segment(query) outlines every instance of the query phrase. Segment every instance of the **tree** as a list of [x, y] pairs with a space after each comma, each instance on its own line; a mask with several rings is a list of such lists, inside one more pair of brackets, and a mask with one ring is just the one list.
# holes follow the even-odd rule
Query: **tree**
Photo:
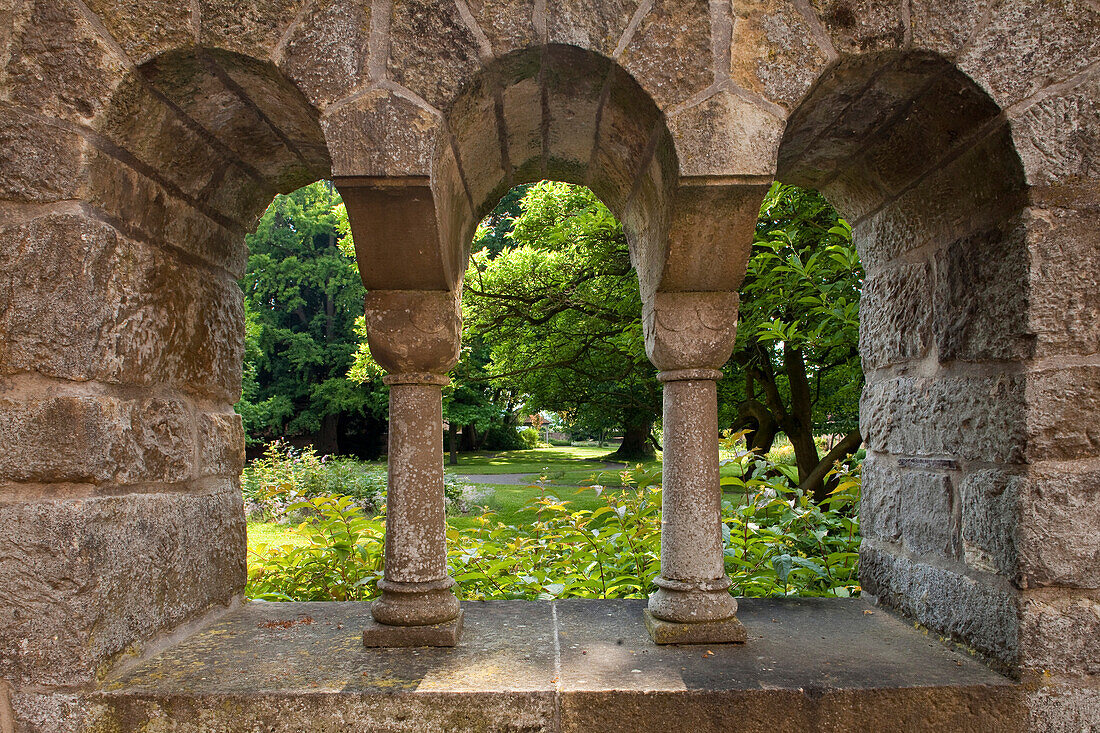
[[486, 248], [474, 255], [466, 276], [463, 303], [470, 330], [490, 345], [489, 371], [494, 382], [527, 397], [527, 409], [585, 415], [587, 423], [621, 426], [625, 439], [616, 454], [625, 460], [653, 456], [652, 428], [660, 413], [661, 392], [655, 371], [644, 353], [637, 279], [631, 267], [627, 245], [621, 227], [609, 210], [586, 188], [545, 181], [530, 188], [522, 198], [521, 211], [509, 236], [512, 245], [495, 256]]
[[[255, 233], [247, 237], [250, 253], [246, 274], [240, 283], [245, 295], [247, 329], [244, 389], [238, 408], [248, 433], [254, 440], [311, 435], [320, 453], [338, 452], [340, 439], [361, 432], [380, 434], [382, 416], [377, 391], [363, 388], [345, 376], [361, 341], [355, 329], [356, 318], [362, 315], [364, 291], [349, 242], [345, 242], [346, 212], [332, 184], [324, 180], [275, 199], [261, 218]], [[360, 440], [356, 452], [374, 452]]]
[[[817, 192], [774, 184], [762, 204], [746, 279], [742, 285], [737, 344], [726, 372], [734, 377], [723, 391], [723, 399], [737, 403], [738, 412], [733, 428], [751, 428], [749, 447], [766, 453], [778, 431], [787, 435], [793, 445], [801, 487], [822, 500], [826, 489], [823, 478], [835, 462], [856, 451], [862, 442], [858, 429], [858, 402], [863, 380], [858, 351], [858, 310], [863, 271], [851, 237], [851, 228]], [[846, 433], [837, 446], [822, 459], [813, 438], [816, 430], [840, 430]]]

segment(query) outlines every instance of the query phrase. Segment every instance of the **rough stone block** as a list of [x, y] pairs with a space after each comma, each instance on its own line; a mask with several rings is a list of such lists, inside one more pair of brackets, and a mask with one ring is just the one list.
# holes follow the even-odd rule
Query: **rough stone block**
[[817, 41], [810, 24], [791, 0], [747, 0], [733, 4], [734, 23], [733, 27], [730, 75], [735, 83], [789, 109], [793, 109], [817, 79], [829, 60], [828, 54]]
[[991, 0], [910, 0], [910, 30], [914, 47], [939, 53], [948, 58], [953, 58], [966, 43], [975, 30], [982, 22], [986, 8], [996, 3]]
[[1071, 90], [1043, 98], [1019, 113], [1013, 121], [1018, 148], [1029, 182], [1035, 185], [1048, 185], [1100, 178], [1100, 80], [1090, 78]]
[[1074, 674], [1100, 674], [1100, 591], [1073, 591], [1051, 588], [1025, 591], [1022, 598], [1020, 613], [1020, 663], [1027, 668]]
[[351, 93], [367, 79], [367, 42], [370, 33], [371, 5], [367, 0], [328, 0], [312, 5], [287, 42], [280, 66], [316, 106], [322, 107]]
[[982, 574], [967, 575], [943, 566], [923, 563], [908, 557], [895, 547], [865, 539], [860, 550], [860, 579], [863, 590], [877, 597], [880, 602], [895, 608], [935, 631], [959, 639], [1006, 665], [1013, 665], [1017, 658], [1020, 640], [1017, 615], [1017, 595], [1007, 582], [995, 576]]
[[935, 253], [936, 282], [932, 298], [932, 329], [940, 361], [962, 360], [970, 362], [990, 360], [1005, 361], [1021, 360], [1031, 356], [1034, 340], [1028, 324], [1028, 307], [1032, 297], [1028, 290], [1029, 260], [1017, 219], [953, 242]]
[[0, 459], [0, 474], [10, 481], [91, 483], [110, 482], [124, 484], [140, 482], [175, 483], [191, 479], [195, 469], [194, 425], [190, 408], [184, 401], [155, 398], [125, 401], [113, 398], [86, 396], [46, 396], [5, 393], [0, 399], [0, 429], [6, 449]]
[[955, 498], [951, 481], [948, 475], [894, 468], [888, 465], [883, 457], [872, 454], [864, 464], [864, 475], [861, 508], [861, 534], [868, 538], [901, 544], [912, 553], [919, 555], [935, 555], [949, 559], [957, 557], [956, 522], [952, 514]]
[[432, 156], [441, 122], [439, 117], [407, 100], [384, 90], [377, 90], [326, 115], [321, 121], [332, 157], [334, 176], [426, 176], [431, 174]]
[[245, 436], [241, 416], [233, 412], [200, 413], [197, 417], [198, 438], [201, 461], [201, 472], [203, 476], [214, 476], [239, 477], [245, 462]]
[[0, 505], [0, 524], [6, 528], [0, 543], [0, 664], [14, 684], [69, 685], [90, 682], [103, 664], [155, 635], [188, 620], [217, 604], [225, 604], [242, 591], [245, 580], [245, 530], [239, 483], [225, 480], [200, 493], [142, 494], [79, 500]]
[[176, 247], [227, 271], [236, 277], [243, 276], [247, 257], [243, 230], [240, 223], [222, 217], [212, 210], [196, 208], [197, 202], [188, 201], [166, 189], [164, 185], [117, 160], [97, 151], [88, 155], [88, 203], [116, 221], [123, 222], [129, 231], [149, 242]]
[[905, 39], [905, 25], [902, 17], [900, 4], [891, 0], [810, 0], [826, 29], [836, 50], [843, 53], [864, 53], [901, 47]]
[[163, 52], [192, 44], [194, 39], [191, 23], [191, 8], [189, 3], [150, 0], [85, 0], [86, 4], [102, 21], [132, 63], [138, 65]]
[[1028, 717], [1027, 722], [1028, 730], [1040, 733], [1077, 733], [1081, 731], [1094, 731], [1100, 727], [1100, 680], [1095, 677], [1064, 677], [1044, 678], [1038, 688], [1029, 694], [1027, 701]]
[[526, 48], [538, 45], [539, 39], [534, 20], [536, 1], [532, 0], [467, 0], [467, 4], [475, 21], [486, 37], [494, 54], [499, 57], [513, 50]]
[[995, 377], [948, 377], [930, 378], [896, 377], [871, 382], [865, 387], [860, 408], [860, 424], [868, 450], [886, 452], [900, 456], [951, 457], [958, 459], [1004, 463], [1018, 463], [1024, 460], [1026, 443], [1025, 380], [1019, 376], [1003, 375]]
[[550, 174], [568, 181], [583, 182], [595, 141], [595, 133], [592, 129], [599, 108], [605, 82], [611, 67], [607, 61], [567, 47], [553, 47], [548, 50], [544, 64], [544, 76], [547, 93], [548, 120], [546, 124], [547, 152], [550, 159], [547, 163]]
[[1028, 426], [1028, 455], [1031, 461], [1048, 460], [1069, 460], [1100, 457], [1100, 438], [1096, 426], [1096, 419], [1100, 412], [1100, 367], [1079, 366], [1062, 369], [1047, 369], [1031, 372], [1027, 378]]
[[525, 78], [507, 87], [502, 93], [503, 114], [510, 162], [515, 172], [514, 177], [515, 181], [542, 176], [543, 164], [543, 128], [542, 91], [536, 78]]
[[20, 113], [10, 106], [2, 105], [0, 109], [0, 198], [12, 201], [36, 203], [46, 203], [78, 197], [82, 182], [82, 156], [85, 146], [83, 139], [75, 134]]
[[107, 225], [75, 215], [54, 215], [3, 231], [3, 236], [17, 244], [0, 252], [0, 268], [7, 273], [9, 286], [0, 291], [0, 361], [3, 372], [35, 371], [52, 377], [143, 385], [165, 382], [192, 393], [234, 402], [239, 398], [243, 349], [243, 298], [232, 276], [186, 265], [170, 254], [125, 239]]
[[1020, 501], [1021, 476], [998, 469], [980, 469], [968, 473], [962, 480], [959, 491], [961, 506], [961, 535], [964, 558], [968, 566], [976, 570], [1000, 574], [1011, 579], [1017, 577], [1017, 525], [1025, 526], [1034, 521], [1021, 511]]
[[203, 45], [233, 51], [255, 57], [268, 58], [307, 0], [237, 0], [230, 2], [215, 0], [197, 0], [201, 25], [200, 40]]
[[125, 73], [125, 63], [116, 56], [81, 14], [75, 2], [68, 0], [37, 0], [23, 4], [17, 14], [10, 49], [10, 56], [5, 65], [5, 98], [22, 107], [51, 116], [84, 120], [92, 118], [108, 103], [113, 88]]
[[876, 269], [893, 259], [924, 245], [952, 242], [1010, 218], [1023, 208], [1023, 173], [1018, 159], [1012, 151], [1011, 135], [1006, 125], [993, 133], [905, 193], [890, 206], [869, 217], [858, 241], [865, 266], [869, 269]]
[[590, 172], [590, 187], [608, 206], [613, 212], [623, 210], [637, 178], [644, 168], [649, 143], [660, 118], [660, 113], [637, 84], [619, 69], [612, 72], [607, 101], [600, 114], [596, 142], [596, 151], [593, 157], [593, 168]]
[[1029, 330], [1036, 334], [1035, 356], [1086, 355], [1100, 353], [1100, 330], [1095, 327], [1100, 321], [1100, 229], [1096, 225], [1096, 213], [1062, 208], [1037, 209], [1030, 209], [1024, 217], [1028, 254], [1030, 258], [1028, 304]]
[[1021, 481], [1018, 536], [1020, 576], [1025, 587], [1052, 585], [1100, 589], [1100, 533], [1096, 529], [1100, 524], [1100, 473], [1094, 468], [1083, 467], [1076, 472], [1062, 464], [1056, 468], [1050, 464], [1039, 463], [1033, 466], [1025, 481]]
[[440, 647], [453, 647], [457, 645], [461, 636], [464, 612], [460, 609], [457, 617], [451, 621], [435, 624], [412, 626], [397, 626], [379, 623], [372, 618], [366, 621], [363, 628], [362, 637], [364, 646], [368, 648]]
[[714, 71], [709, 61], [712, 57], [710, 10], [707, 0], [654, 0], [652, 7], [643, 18], [619, 58], [621, 64], [641, 85], [661, 109], [667, 111], [704, 90], [714, 81]]
[[783, 121], [764, 108], [728, 91], [721, 91], [698, 104], [673, 115], [669, 120], [669, 127], [676, 145], [681, 175], [772, 175], [775, 169], [776, 158], [783, 131]]
[[551, 43], [575, 46], [594, 51], [604, 56], [611, 57], [640, 3], [640, 0], [610, 0], [596, 4], [585, 0], [547, 0], [546, 11], [548, 36]]
[[473, 201], [476, 213], [479, 218], [493, 209], [507, 190], [511, 170], [505, 170], [506, 161], [502, 150], [498, 116], [494, 91], [480, 80], [457, 100], [448, 119], [449, 126], [460, 155], [463, 175]]
[[931, 266], [927, 263], [903, 264], [869, 273], [865, 279], [860, 298], [860, 351], [864, 370], [870, 371], [894, 364], [922, 359], [931, 343], [933, 278]]
[[988, 90], [1001, 107], [1005, 108], [1034, 94], [1047, 85], [1064, 80], [1083, 70], [1094, 59], [1100, 56], [1100, 14], [1094, 8], [1082, 7], [1073, 0], [1019, 0], [1015, 2], [994, 4], [988, 23], [970, 41], [957, 60], [960, 69]]
[[473, 78], [480, 66], [477, 41], [472, 32], [463, 22], [456, 5], [422, 0], [394, 0], [391, 20], [389, 70], [395, 81], [416, 93], [436, 108], [446, 113], [463, 86]]

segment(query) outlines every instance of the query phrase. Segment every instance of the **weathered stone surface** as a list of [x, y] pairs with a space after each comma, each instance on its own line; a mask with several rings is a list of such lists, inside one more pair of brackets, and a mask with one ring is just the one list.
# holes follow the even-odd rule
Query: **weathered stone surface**
[[154, 398], [135, 400], [90, 396], [47, 396], [6, 391], [0, 394], [0, 432], [8, 449], [0, 460], [0, 475], [11, 481], [92, 483], [175, 483], [191, 479], [196, 468], [193, 418], [189, 405], [182, 400]]
[[605, 83], [612, 66], [603, 58], [583, 53], [571, 47], [554, 46], [547, 51], [544, 69], [548, 114], [546, 129], [547, 168], [550, 175], [567, 181], [584, 182], [598, 131], [594, 129]]
[[425, 176], [430, 174], [436, 135], [442, 121], [438, 116], [386, 90], [376, 90], [357, 100], [327, 114], [321, 121], [332, 158], [334, 176]]
[[543, 128], [542, 91], [539, 86], [537, 78], [527, 78], [509, 86], [502, 93], [502, 103], [510, 163], [515, 171], [513, 180], [517, 182], [522, 179], [542, 177], [543, 169]]
[[479, 218], [493, 209], [510, 186], [511, 165], [504, 157], [498, 120], [496, 98], [499, 91], [492, 88], [484, 77], [480, 77], [469, 91], [460, 96], [448, 118], [448, 125], [458, 150], [464, 178]]
[[983, 20], [986, 9], [992, 5], [997, 4], [995, 0], [909, 0], [910, 27], [913, 47], [938, 52], [949, 58], [953, 58], [960, 51]]
[[901, 456], [953, 457], [957, 459], [1012, 463], [1024, 461], [1026, 441], [1025, 379], [1007, 374], [996, 377], [949, 377], [929, 378], [899, 377], [882, 379], [870, 383], [865, 387], [860, 406], [860, 425], [868, 450], [886, 452]]
[[417, 373], [445, 374], [458, 359], [461, 325], [461, 310], [458, 291], [370, 290], [365, 299], [365, 326], [372, 354], [381, 366], [392, 374]]
[[643, 321], [647, 354], [654, 365], [661, 370], [698, 369], [718, 369], [729, 357], [734, 345], [739, 298], [737, 292], [659, 292], [643, 303]]
[[208, 476], [239, 477], [245, 463], [245, 436], [241, 416], [234, 412], [207, 412], [197, 414], [197, 433], [198, 445], [201, 461], [201, 475]]
[[510, 51], [537, 45], [539, 39], [534, 20], [536, 1], [532, 0], [466, 0], [472, 15], [489, 42], [494, 54], [499, 57]]
[[175, 256], [126, 240], [108, 226], [76, 215], [56, 215], [33, 220], [25, 225], [0, 231], [14, 246], [0, 251], [0, 268], [8, 275], [7, 285], [0, 292], [0, 372], [33, 371], [53, 377], [142, 385], [167, 383], [196, 394], [234, 402], [239, 398], [243, 349], [243, 299], [233, 277], [182, 264]]
[[747, 633], [743, 624], [735, 618], [697, 623], [681, 623], [666, 621], [655, 617], [647, 609], [642, 614], [648, 631], [655, 644], [709, 644], [744, 643], [747, 638]]
[[874, 269], [899, 256], [924, 245], [951, 242], [1010, 218], [1022, 207], [1024, 181], [1018, 158], [1013, 154], [1009, 129], [1003, 127], [902, 195], [889, 206], [865, 220], [856, 241], [865, 266]]
[[902, 544], [908, 551], [921, 556], [934, 555], [948, 560], [958, 556], [957, 541], [958, 528], [954, 515], [955, 494], [950, 477], [943, 474], [893, 468], [886, 464], [883, 458], [871, 454], [864, 464], [863, 499], [861, 503], [861, 534], [868, 538]]
[[829, 59], [827, 52], [817, 43], [810, 24], [791, 0], [747, 0], [733, 4], [734, 20], [730, 72], [732, 80], [740, 86], [792, 110], [824, 69]]
[[1069, 586], [1081, 588], [1100, 588], [1100, 534], [1095, 530], [1100, 524], [1100, 472], [1083, 466], [1078, 472], [1041, 463], [1033, 467], [1026, 481], [1021, 481], [1018, 533], [1019, 569], [1022, 584], [1026, 587], [1045, 586]]
[[1017, 594], [1004, 580], [988, 574], [965, 575], [956, 570], [911, 559], [895, 546], [865, 539], [860, 550], [860, 579], [863, 590], [877, 597], [879, 602], [895, 608], [933, 630], [960, 640], [1008, 666], [1014, 664], [1017, 658], [1020, 642], [1017, 614]]
[[372, 618], [364, 621], [362, 636], [364, 646], [368, 648], [442, 647], [453, 647], [458, 644], [463, 626], [463, 614], [460, 609], [457, 617], [449, 621], [434, 624], [410, 626], [395, 626], [379, 623]]
[[1095, 676], [1089, 677], [1060, 676], [1042, 679], [1038, 688], [1029, 694], [1027, 700], [1029, 730], [1041, 733], [1071, 733], [1094, 730], [1100, 725], [1100, 681]]
[[641, 21], [619, 59], [624, 68], [637, 80], [660, 108], [666, 111], [687, 100], [708, 87], [714, 80], [713, 67], [708, 61], [711, 57], [710, 14], [707, 0], [654, 0], [653, 6]]
[[1083, 366], [1061, 369], [1046, 369], [1029, 374], [1027, 378], [1028, 426], [1028, 454], [1031, 460], [1068, 460], [1100, 457], [1100, 435], [1097, 431], [1096, 416], [1100, 414], [1100, 367]]
[[107, 105], [113, 87], [124, 74], [124, 62], [116, 56], [84, 18], [72, 0], [36, 0], [23, 4], [17, 16], [10, 53], [4, 67], [4, 86], [0, 97], [23, 107], [52, 116], [73, 119], [90, 119]]
[[988, 90], [1002, 108], [1028, 97], [1050, 84], [1064, 80], [1079, 72], [1100, 55], [1100, 9], [1072, 0], [1021, 0], [1017, 2], [997, 4], [992, 10], [988, 24], [978, 32], [958, 59], [960, 69]]
[[245, 531], [239, 483], [225, 480], [197, 493], [141, 494], [80, 500], [0, 505], [0, 522], [6, 529], [0, 540], [0, 657], [7, 678], [19, 684], [60, 685], [89, 682], [105, 662], [161, 631], [188, 620], [216, 604], [225, 604], [242, 591], [245, 579]]
[[931, 343], [933, 278], [931, 266], [927, 263], [903, 264], [873, 272], [865, 278], [860, 299], [860, 320], [859, 347], [864, 370], [868, 371], [924, 357]]
[[[575, 46], [594, 51], [604, 56], [610, 57], [620, 41], [632, 17], [640, 4], [639, 0], [610, 0], [596, 4], [582, 0], [546, 0], [546, 15], [548, 35], [551, 43]], [[709, 45], [707, 55], [709, 59]]]
[[650, 140], [661, 120], [660, 113], [644, 90], [619, 68], [611, 71], [607, 99], [600, 113], [595, 152], [592, 158], [593, 165], [590, 171], [589, 187], [604, 201], [613, 212], [623, 210], [636, 181], [646, 166]]
[[190, 2], [165, 2], [161, 0], [85, 0], [87, 6], [98, 16], [132, 63], [140, 64], [159, 54], [194, 42]]
[[244, 275], [247, 252], [244, 242], [244, 232], [239, 223], [223, 217], [212, 209], [198, 209], [198, 202], [187, 201], [182, 193], [174, 193], [168, 187], [171, 183], [154, 180], [116, 159], [99, 152], [91, 152], [87, 161], [88, 190], [86, 201], [111, 219], [124, 223], [131, 235], [165, 248], [176, 247], [236, 276]]
[[1100, 230], [1095, 226], [1096, 216], [1093, 212], [1056, 208], [1036, 208], [1028, 211], [1023, 218], [1030, 261], [1029, 301], [1028, 306], [1029, 329], [1036, 335], [1036, 356], [1081, 355], [1094, 354], [1100, 351], [1100, 330], [1094, 326], [1100, 322]]
[[893, 0], [809, 0], [816, 10], [828, 33], [836, 50], [842, 53], [864, 53], [902, 47], [905, 40], [905, 25], [902, 15], [901, 4]]
[[764, 108], [730, 91], [721, 91], [698, 104], [673, 115], [668, 122], [677, 150], [681, 175], [770, 175], [774, 172], [777, 152], [783, 132], [783, 121]]
[[76, 197], [81, 187], [81, 157], [85, 144], [82, 138], [75, 134], [26, 115], [7, 105], [0, 107], [0, 198], [22, 202], [45, 203]]
[[[277, 190], [288, 192], [317, 179], [317, 175], [275, 126], [284, 122], [288, 130], [309, 125], [313, 113], [304, 97], [281, 77], [281, 72], [270, 62], [258, 62], [224, 52], [210, 53], [186, 50], [159, 57], [141, 68], [141, 72], [152, 85], [241, 161], [255, 170]], [[275, 103], [282, 101], [281, 108], [273, 111], [274, 119], [262, 113], [261, 103], [251, 99], [240, 83], [245, 82], [259, 96], [276, 96]], [[321, 143], [320, 129], [314, 124], [314, 142]], [[234, 80], [230, 70], [236, 73], [239, 81]], [[266, 75], [266, 84], [258, 81]]]
[[1028, 668], [1076, 674], [1100, 674], [1100, 591], [1068, 591], [1052, 588], [1024, 591], [1021, 604], [1020, 641], [1021, 664]]
[[237, 52], [259, 58], [269, 57], [307, 0], [237, 0], [230, 2], [215, 0], [197, 0], [201, 25], [200, 40], [204, 45]]
[[480, 65], [476, 40], [472, 32], [463, 22], [456, 5], [425, 0], [395, 0], [391, 17], [389, 70], [394, 80], [416, 93], [437, 109], [447, 112], [462, 88], [476, 73]]
[[961, 536], [964, 558], [968, 566], [976, 570], [1001, 574], [1009, 578], [1016, 578], [1018, 569], [1017, 528], [1031, 523], [1027, 510], [1021, 506], [1021, 475], [997, 469], [981, 469], [968, 472], [963, 479], [959, 488], [959, 499], [961, 503]]
[[981, 231], [952, 243], [935, 253], [936, 282], [932, 298], [932, 331], [940, 361], [1020, 360], [1031, 356], [1034, 339], [1028, 324], [1028, 256], [1017, 219], [998, 227]]
[[184, 118], [155, 96], [151, 87], [138, 74], [130, 74], [120, 84], [113, 96], [111, 106], [97, 119], [96, 128], [104, 136], [190, 195], [194, 195], [206, 188], [220, 167], [224, 165], [224, 155], [184, 122]]
[[1100, 80], [1093, 78], [1084, 80], [1079, 86], [1060, 94], [1053, 94], [1027, 107], [1013, 119], [1016, 144], [1030, 183], [1034, 185], [1052, 185], [1100, 178]]
[[311, 6], [287, 42], [280, 66], [314, 104], [320, 107], [346, 96], [366, 80], [367, 42], [370, 32], [370, 0], [324, 0]]

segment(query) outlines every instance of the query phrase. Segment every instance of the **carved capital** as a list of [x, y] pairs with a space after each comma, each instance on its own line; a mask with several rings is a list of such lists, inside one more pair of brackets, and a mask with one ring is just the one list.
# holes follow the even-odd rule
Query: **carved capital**
[[365, 298], [365, 322], [369, 346], [376, 361], [391, 374], [425, 373], [444, 374], [458, 361], [461, 330], [461, 311], [458, 291], [373, 290]]
[[657, 292], [643, 304], [644, 331], [647, 354], [654, 365], [661, 371], [696, 369], [720, 369], [732, 352], [736, 336], [739, 298], [737, 292]]

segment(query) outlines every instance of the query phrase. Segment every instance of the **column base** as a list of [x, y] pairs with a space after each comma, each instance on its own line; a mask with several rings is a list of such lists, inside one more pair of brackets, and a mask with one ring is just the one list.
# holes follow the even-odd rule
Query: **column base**
[[691, 623], [681, 623], [663, 620], [652, 615], [648, 609], [642, 611], [646, 628], [654, 642], [659, 645], [670, 644], [706, 644], [745, 643], [748, 634], [743, 624], [735, 617], [720, 620]]
[[383, 625], [400, 626], [422, 626], [443, 624], [456, 618], [460, 610], [460, 604], [452, 589], [456, 582], [448, 576], [440, 580], [423, 582], [399, 582], [382, 579], [377, 586], [382, 592], [380, 598], [372, 603], [371, 612], [373, 619]]
[[460, 608], [456, 617], [448, 621], [429, 625], [401, 626], [380, 623], [372, 618], [363, 629], [363, 643], [366, 648], [431, 647], [453, 647], [457, 645], [462, 629], [464, 613]]

